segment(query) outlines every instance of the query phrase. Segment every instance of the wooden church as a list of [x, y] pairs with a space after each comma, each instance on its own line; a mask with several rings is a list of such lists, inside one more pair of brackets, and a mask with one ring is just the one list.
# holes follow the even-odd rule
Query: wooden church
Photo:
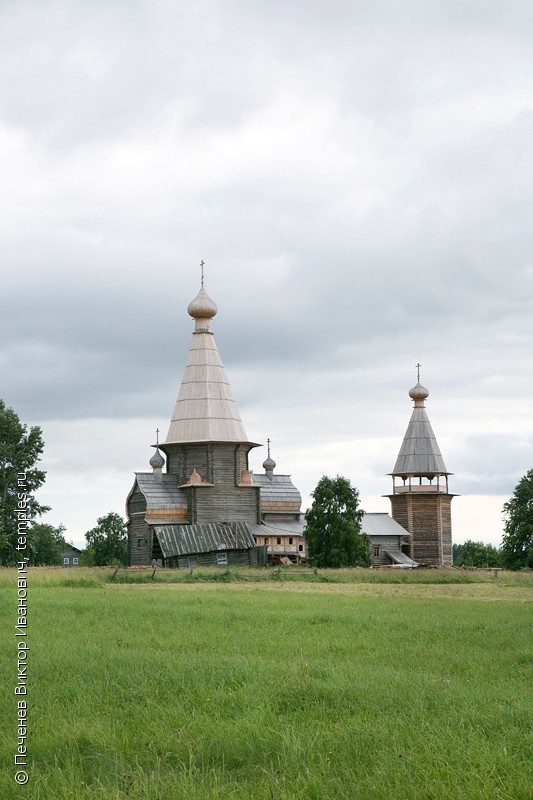
[[150, 461], [151, 472], [136, 473], [133, 487], [127, 499], [128, 557], [129, 565], [148, 565], [153, 563], [182, 568], [192, 568], [198, 565], [255, 565], [266, 563], [267, 557], [299, 561], [305, 557], [300, 494], [288, 475], [274, 474], [275, 464], [269, 453], [263, 465], [266, 474], [256, 477], [249, 467], [249, 452], [260, 444], [248, 440], [211, 329], [211, 320], [217, 313], [217, 306], [205, 291], [202, 278], [201, 290], [186, 310], [196, 323], [189, 355], [165, 442], [155, 444], [156, 450]]
[[[266, 563], [298, 563], [305, 560], [304, 520], [301, 508], [302, 499], [289, 474], [275, 474], [276, 464], [269, 452], [263, 464], [264, 474], [254, 475], [249, 466], [249, 453], [260, 444], [248, 440], [210, 327], [218, 308], [203, 287], [203, 276], [200, 292], [187, 308], [195, 323], [188, 359], [165, 442], [154, 444], [155, 452], [150, 461], [151, 471], [138, 473], [127, 499], [128, 557], [130, 566], [157, 564], [188, 569], [201, 565], [258, 565]], [[418, 382], [409, 392], [415, 406], [392, 473], [393, 491], [390, 496], [392, 516], [382, 513], [364, 514], [361, 530], [369, 536], [373, 566], [446, 566], [452, 564], [451, 513], [452, 494], [448, 493], [448, 473], [424, 407], [429, 391]]]

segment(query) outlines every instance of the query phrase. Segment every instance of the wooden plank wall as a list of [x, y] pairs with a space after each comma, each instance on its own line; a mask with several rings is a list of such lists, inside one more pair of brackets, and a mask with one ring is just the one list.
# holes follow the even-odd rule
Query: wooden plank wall
[[[208, 553], [194, 554], [186, 556], [180, 556], [173, 558], [167, 560], [166, 566], [173, 568], [187, 569], [191, 569], [191, 563], [195, 567], [206, 567], [219, 566], [217, 560], [218, 552], [212, 552]], [[260, 551], [264, 548], [254, 548], [247, 550], [234, 550], [224, 551], [227, 557], [227, 566], [261, 566], [264, 562], [264, 555]]]
[[452, 562], [451, 511], [452, 495], [434, 494], [409, 494], [390, 495], [393, 518], [400, 524], [408, 530], [411, 535], [409, 556], [421, 565], [451, 566]]
[[[382, 536], [374, 535], [371, 537], [370, 552], [372, 559], [373, 566], [383, 566], [391, 563], [389, 559], [385, 556], [385, 550], [400, 550], [399, 536], [388, 536], [384, 535]], [[376, 544], [380, 546], [380, 556], [373, 556], [373, 548]]]
[[242, 521], [256, 523], [260, 521], [260, 490], [258, 486], [238, 486], [242, 470], [246, 468], [247, 460], [246, 448], [241, 445], [223, 444], [213, 444], [210, 462], [212, 470], [211, 482], [215, 485], [209, 488], [194, 488], [194, 522]]

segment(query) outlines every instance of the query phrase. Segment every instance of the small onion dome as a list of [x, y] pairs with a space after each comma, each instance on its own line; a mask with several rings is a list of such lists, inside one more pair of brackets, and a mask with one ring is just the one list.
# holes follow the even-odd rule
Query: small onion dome
[[416, 385], [409, 390], [409, 396], [415, 401], [424, 401], [429, 395], [429, 391], [423, 386], [418, 381]]
[[263, 463], [262, 465], [266, 472], [267, 471], [273, 471], [276, 466], [276, 462], [269, 456]]
[[196, 297], [189, 303], [187, 310], [189, 315], [194, 318], [206, 319], [214, 317], [218, 311], [216, 303], [208, 296], [203, 286]]
[[165, 463], [164, 457], [160, 454], [159, 448], [156, 448], [156, 451], [150, 460], [150, 466], [154, 468], [162, 468]]

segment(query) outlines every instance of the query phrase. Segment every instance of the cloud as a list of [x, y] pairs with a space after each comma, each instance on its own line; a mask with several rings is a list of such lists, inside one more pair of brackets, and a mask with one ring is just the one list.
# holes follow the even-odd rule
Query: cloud
[[[0, 238], [5, 264], [0, 312], [2, 396], [30, 424], [43, 424], [50, 458], [48, 503], [57, 508], [67, 502], [57, 477], [72, 467], [58, 452], [70, 442], [59, 433], [65, 425], [85, 455], [69, 479], [81, 487], [103, 451], [111, 428], [130, 439], [143, 428], [166, 427], [180, 382], [193, 326], [184, 309], [198, 290], [198, 262], [207, 261], [206, 286], [220, 308], [213, 327], [247, 431], [253, 439], [274, 438], [283, 462], [307, 496], [323, 472], [347, 472], [366, 497], [382, 495], [410, 414], [409, 390], [417, 360], [431, 393], [427, 409], [459, 492], [504, 497], [531, 463], [533, 295], [532, 168], [531, 40], [533, 11], [523, 2], [460, 5], [334, 2], [334, 9], [321, 3], [198, 2], [175, 5], [162, 0], [86, 4], [47, 0], [0, 8], [0, 66], [5, 77], [0, 123], [4, 194], [0, 200]], [[87, 503], [77, 527], [91, 528], [117, 472], [134, 469], [141, 457], [113, 438], [105, 480]]]

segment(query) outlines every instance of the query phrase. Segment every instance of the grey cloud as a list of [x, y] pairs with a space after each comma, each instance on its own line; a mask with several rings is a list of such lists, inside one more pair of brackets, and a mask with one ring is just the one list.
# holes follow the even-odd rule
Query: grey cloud
[[[440, 2], [400, 5], [391, 2], [283, 3], [144, 2], [79, 4], [48, 1], [1, 8], [0, 65], [6, 77], [1, 108], [0, 143], [5, 153], [0, 219], [4, 271], [0, 315], [2, 395], [28, 422], [143, 419], [167, 421], [179, 386], [193, 327], [185, 308], [198, 289], [198, 261], [207, 261], [206, 287], [220, 308], [213, 327], [247, 431], [273, 432], [297, 454], [303, 443], [317, 447], [317, 468], [347, 441], [378, 440], [364, 465], [376, 494], [393, 462], [410, 414], [408, 392], [419, 359], [430, 391], [428, 410], [447, 463], [465, 492], [505, 493], [531, 459], [531, 341], [533, 337], [532, 194], [531, 6], [520, 2], [452, 5]], [[505, 425], [507, 444], [498, 437]]]

